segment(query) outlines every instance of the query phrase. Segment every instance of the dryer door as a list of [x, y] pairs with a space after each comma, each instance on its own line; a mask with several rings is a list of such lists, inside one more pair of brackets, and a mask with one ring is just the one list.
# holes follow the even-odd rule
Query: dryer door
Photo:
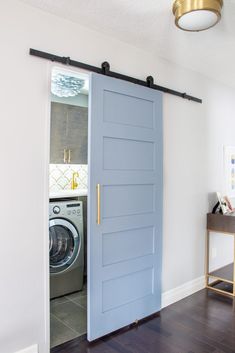
[[59, 219], [53, 219], [49, 221], [49, 240], [50, 262], [50, 274], [57, 274], [69, 269], [73, 264], [77, 257], [80, 249], [80, 237], [78, 231], [72, 223], [64, 219], [57, 218]]

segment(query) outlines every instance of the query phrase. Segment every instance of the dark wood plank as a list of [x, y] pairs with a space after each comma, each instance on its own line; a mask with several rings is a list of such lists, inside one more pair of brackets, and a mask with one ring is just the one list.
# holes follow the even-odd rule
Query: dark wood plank
[[229, 215], [215, 214], [210, 213], [208, 214], [207, 215], [207, 229], [214, 231], [221, 232], [235, 233], [235, 213]]
[[161, 315], [143, 322], [139, 325], [121, 330], [101, 339], [91, 343], [77, 339], [74, 340], [52, 349], [50, 353], [213, 353], [235, 353], [235, 312], [232, 299], [206, 290], [202, 290], [189, 297], [162, 310]]

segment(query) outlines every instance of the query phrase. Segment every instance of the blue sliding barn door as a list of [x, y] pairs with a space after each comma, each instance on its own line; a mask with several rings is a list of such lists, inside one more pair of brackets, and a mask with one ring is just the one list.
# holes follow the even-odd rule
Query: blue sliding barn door
[[153, 90], [123, 81], [96, 74], [91, 74], [89, 113], [89, 184], [88, 209], [88, 341], [95, 339], [159, 311], [161, 307], [161, 268], [162, 246], [162, 94]]

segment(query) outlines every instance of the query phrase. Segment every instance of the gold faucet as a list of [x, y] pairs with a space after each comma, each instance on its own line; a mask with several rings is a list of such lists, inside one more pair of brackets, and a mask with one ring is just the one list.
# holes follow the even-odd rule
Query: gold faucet
[[71, 186], [72, 190], [73, 190], [77, 189], [78, 185], [78, 183], [77, 178], [79, 177], [79, 173], [78, 172], [74, 172], [72, 176], [72, 181]]

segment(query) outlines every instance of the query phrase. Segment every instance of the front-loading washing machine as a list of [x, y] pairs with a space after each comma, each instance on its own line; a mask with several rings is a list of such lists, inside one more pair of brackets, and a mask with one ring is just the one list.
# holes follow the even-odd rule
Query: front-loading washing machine
[[84, 249], [83, 226], [83, 207], [81, 201], [60, 201], [56, 202], [50, 202], [49, 207], [49, 243], [50, 265], [50, 299], [81, 290], [83, 286], [84, 266]]

